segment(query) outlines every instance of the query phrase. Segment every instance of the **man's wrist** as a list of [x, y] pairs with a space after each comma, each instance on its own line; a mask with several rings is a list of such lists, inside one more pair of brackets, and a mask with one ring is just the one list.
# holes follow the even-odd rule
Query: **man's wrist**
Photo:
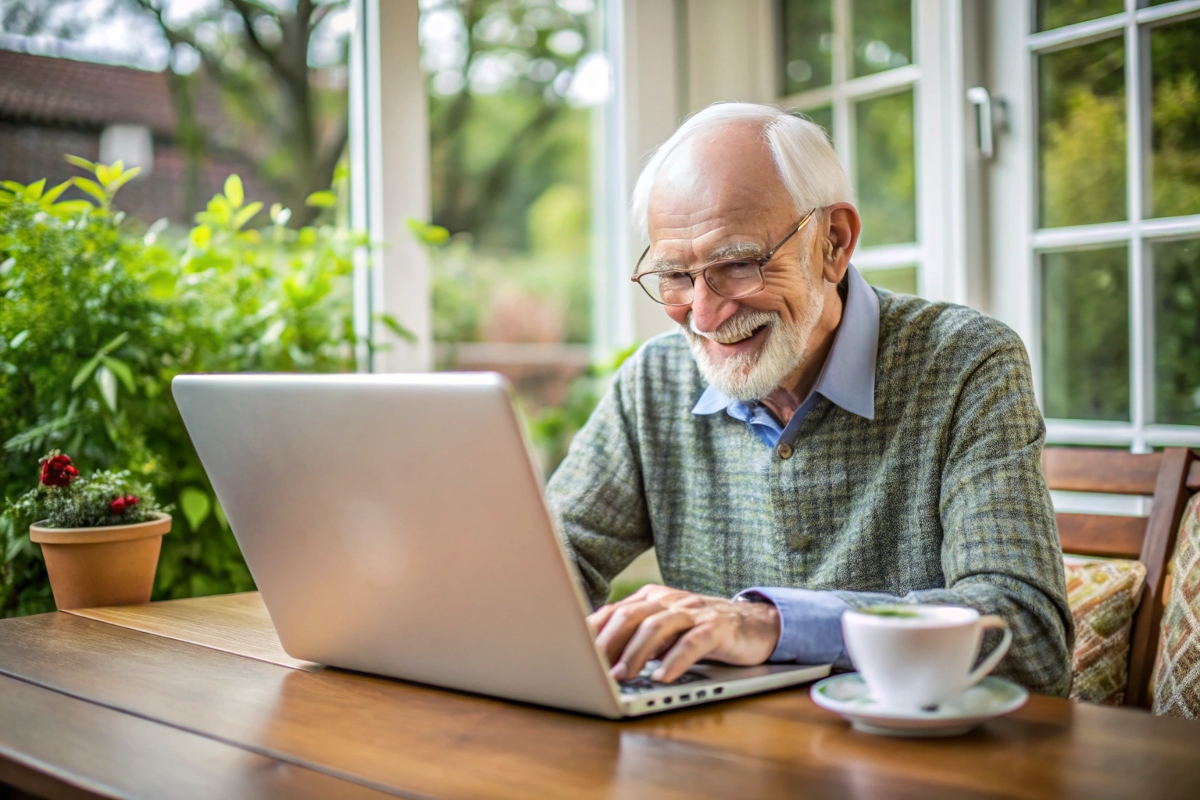
[[740, 607], [739, 610], [746, 626], [745, 635], [754, 642], [763, 642], [766, 646], [766, 652], [763, 659], [765, 661], [778, 645], [781, 632], [781, 619], [778, 608], [770, 598], [756, 593], [747, 593], [736, 596], [733, 602]]

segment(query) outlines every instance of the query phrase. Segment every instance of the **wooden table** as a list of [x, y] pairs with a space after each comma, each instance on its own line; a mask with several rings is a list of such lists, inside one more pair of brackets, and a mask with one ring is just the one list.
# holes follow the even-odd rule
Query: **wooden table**
[[257, 594], [248, 594], [0, 620], [0, 783], [46, 797], [525, 797], [778, 797], [927, 798], [950, 797], [1200, 797], [1200, 723], [1158, 718], [1136, 710], [1095, 707], [1035, 695], [1023, 709], [964, 737], [942, 740], [887, 739], [861, 734], [810, 702], [807, 686], [620, 723], [331, 669], [290, 659], [282, 652]]

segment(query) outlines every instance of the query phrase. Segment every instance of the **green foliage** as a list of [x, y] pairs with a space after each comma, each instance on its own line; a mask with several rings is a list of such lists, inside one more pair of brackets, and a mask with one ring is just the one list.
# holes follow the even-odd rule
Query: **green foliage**
[[[32, 522], [45, 520], [47, 528], [77, 528], [131, 524], [146, 522], [163, 510], [155, 501], [152, 489], [146, 482], [136, 480], [128, 470], [105, 470], [96, 472], [90, 477], [81, 477], [64, 487], [39, 485], [8, 505], [6, 511], [25, 528]], [[111, 510], [114, 499], [136, 497], [138, 502], [129, 506], [120, 514]]]
[[[179, 243], [165, 242], [159, 223], [139, 236], [97, 197], [97, 204], [47, 201], [44, 186], [6, 183], [0, 195], [0, 490], [7, 499], [22, 494], [35, 484], [37, 456], [54, 446], [70, 452], [81, 469], [127, 470], [129, 482], [152, 484], [158, 497], [181, 509], [186, 523], [164, 540], [154, 595], [159, 599], [248, 590], [252, 581], [175, 407], [169, 389], [172, 377], [183, 372], [289, 371], [345, 371], [354, 368], [355, 337], [352, 308], [352, 255], [366, 239], [329, 220], [295, 230], [287, 227], [291, 211], [276, 204], [263, 228], [249, 227], [262, 213], [261, 203], [247, 201], [236, 175], [197, 217], [197, 223]], [[0, 571], [0, 615], [32, 613], [53, 608], [39, 551], [28, 542], [27, 520], [9, 511], [0, 516], [0, 545], [6, 557]], [[123, 173], [118, 166], [92, 165], [88, 169], [108, 199]]]
[[613, 374], [635, 350], [635, 345], [617, 353], [607, 362], [592, 365], [570, 383], [564, 405], [544, 409], [529, 419], [530, 434], [542, 460], [546, 475], [551, 474], [565, 457], [572, 438], [587, 422], [610, 382]]

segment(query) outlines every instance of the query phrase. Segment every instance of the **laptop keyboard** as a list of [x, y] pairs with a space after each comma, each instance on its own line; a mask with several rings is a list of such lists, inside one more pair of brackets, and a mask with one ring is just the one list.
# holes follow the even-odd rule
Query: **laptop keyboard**
[[653, 660], [646, 664], [636, 678], [620, 682], [620, 690], [622, 694], [635, 694], [664, 688], [673, 687], [704, 680], [708, 680], [707, 676], [694, 671], [686, 672], [672, 683], [663, 683], [652, 680], [650, 676], [662, 663], [658, 660]]

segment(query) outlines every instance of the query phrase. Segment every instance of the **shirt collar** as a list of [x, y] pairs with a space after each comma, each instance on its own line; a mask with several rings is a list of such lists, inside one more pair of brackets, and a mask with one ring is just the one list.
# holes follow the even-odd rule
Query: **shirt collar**
[[[847, 293], [841, 321], [825, 363], [810, 394], [819, 393], [845, 410], [867, 419], [873, 419], [875, 376], [879, 334], [880, 313], [878, 296], [851, 264], [848, 268]], [[710, 385], [705, 390], [692, 410], [693, 414], [708, 415], [742, 404]]]

